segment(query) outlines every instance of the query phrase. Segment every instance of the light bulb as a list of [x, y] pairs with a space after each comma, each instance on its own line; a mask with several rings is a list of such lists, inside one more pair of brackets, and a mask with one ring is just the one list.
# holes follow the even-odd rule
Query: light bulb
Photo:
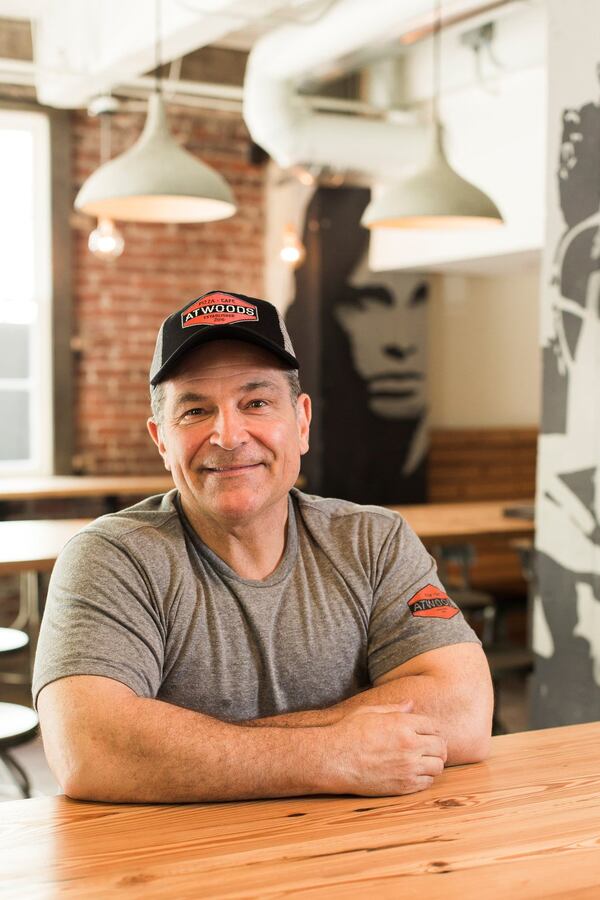
[[100, 218], [95, 229], [90, 233], [88, 241], [88, 247], [92, 254], [100, 259], [109, 260], [118, 258], [123, 253], [124, 247], [124, 239], [121, 233], [117, 228], [112, 220], [104, 218]]
[[307, 187], [315, 186], [318, 174], [320, 170], [317, 166], [305, 166], [297, 165], [290, 170], [300, 183]]
[[304, 262], [306, 255], [306, 250], [303, 244], [292, 225], [287, 225], [284, 230], [283, 242], [280, 251], [280, 259], [293, 268], [297, 268]]

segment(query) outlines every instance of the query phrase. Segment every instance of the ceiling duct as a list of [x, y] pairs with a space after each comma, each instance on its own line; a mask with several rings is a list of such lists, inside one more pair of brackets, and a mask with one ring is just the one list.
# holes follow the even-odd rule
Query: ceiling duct
[[[458, 24], [469, 20], [482, 23], [481, 13], [502, 14], [502, 28], [496, 33], [495, 48], [502, 63], [492, 84], [474, 75], [472, 53], [455, 28], [446, 34], [451, 56], [450, 89], [445, 85], [443, 108], [450, 163], [482, 189], [494, 195], [502, 206], [506, 227], [479, 231], [427, 232], [383, 228], [370, 236], [370, 263], [373, 269], [452, 268], [463, 272], [465, 260], [490, 261], [499, 256], [536, 254], [543, 241], [543, 211], [545, 146], [546, 38], [545, 5], [542, 0], [491, 2], [484, 0], [443, 0], [443, 23]], [[412, 119], [382, 121], [312, 112], [298, 88], [320, 73], [349, 68], [352, 62], [389, 55], [393, 40], [408, 45], [431, 32], [433, 0], [339, 0], [317, 21], [309, 25], [286, 25], [268, 33], [255, 43], [247, 64], [243, 114], [253, 139], [282, 167], [308, 165], [363, 171], [377, 181], [392, 181], [423, 163], [430, 135], [429, 126]], [[406, 87], [412, 99], [425, 104], [429, 94], [421, 89], [425, 48], [412, 50], [407, 58]]]
[[271, 31], [256, 42], [248, 58], [244, 88], [243, 110], [246, 124], [254, 141], [266, 150], [281, 167], [303, 164], [358, 170], [373, 174], [393, 174], [401, 172], [422, 158], [428, 146], [428, 127], [411, 118], [401, 123], [314, 112], [298, 92], [298, 85], [302, 79], [333, 61], [355, 53], [366, 46], [387, 45], [394, 36], [403, 32], [410, 17], [423, 12], [423, 0], [403, 0], [402, 7], [388, 0], [340, 0], [313, 24], [288, 24]]

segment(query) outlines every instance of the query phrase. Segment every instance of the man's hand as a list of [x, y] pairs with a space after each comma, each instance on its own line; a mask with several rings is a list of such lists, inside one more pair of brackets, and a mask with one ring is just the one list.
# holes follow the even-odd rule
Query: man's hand
[[[300, 728], [335, 725], [351, 712], [369, 707], [381, 707], [407, 713], [414, 710], [436, 724], [432, 731], [446, 738], [448, 752], [447, 765], [459, 765], [478, 762], [486, 758], [489, 753], [493, 702], [493, 693], [488, 663], [481, 647], [474, 642], [445, 646], [420, 654], [377, 678], [372, 686], [328, 708], [291, 712], [254, 720], [243, 724], [255, 727], [275, 727]], [[410, 699], [413, 703], [412, 710], [400, 705]]]
[[434, 777], [442, 772], [447, 758], [447, 743], [428, 716], [410, 714], [413, 704], [411, 700], [398, 704], [363, 706], [349, 711], [337, 722], [328, 726], [332, 752], [331, 757], [334, 768], [331, 784], [326, 787], [333, 793], [346, 793], [367, 796], [397, 795], [418, 792], [431, 786]]

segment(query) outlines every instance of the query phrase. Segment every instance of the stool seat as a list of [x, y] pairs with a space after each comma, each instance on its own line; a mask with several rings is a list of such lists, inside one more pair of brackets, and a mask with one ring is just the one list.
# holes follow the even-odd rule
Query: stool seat
[[0, 630], [0, 654], [15, 652], [27, 646], [29, 639], [26, 633], [17, 629], [2, 627]]
[[0, 702], [0, 750], [5, 748], [23, 743], [29, 738], [34, 736], [38, 725], [38, 717], [35, 711], [27, 707], [12, 703]]

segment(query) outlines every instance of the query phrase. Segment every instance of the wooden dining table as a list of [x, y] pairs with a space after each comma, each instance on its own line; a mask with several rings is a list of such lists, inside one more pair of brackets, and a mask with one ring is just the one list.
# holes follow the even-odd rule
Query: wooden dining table
[[170, 475], [165, 474], [142, 476], [122, 476], [112, 475], [102, 476], [68, 475], [26, 476], [0, 478], [0, 508], [6, 503], [15, 501], [66, 500], [92, 498], [105, 500], [106, 511], [114, 511], [117, 507], [117, 499], [143, 497], [166, 492], [174, 487]]
[[[68, 540], [86, 525], [91, 519], [62, 519], [0, 522], [0, 575], [19, 575], [19, 609], [16, 617], [11, 623], [11, 627], [25, 630], [29, 638], [30, 672], [32, 668], [40, 625], [41, 599], [40, 579], [43, 574], [51, 571], [59, 553]], [[4, 673], [0, 674], [0, 681], [15, 683], [28, 683], [30, 677], [19, 673]]]
[[528, 900], [532, 898], [597, 898], [600, 894], [600, 722], [494, 737], [490, 757], [482, 763], [446, 769], [430, 789], [413, 795], [381, 797], [323, 796], [187, 805], [125, 805], [74, 801], [62, 796], [9, 802], [0, 805], [0, 882], [8, 897], [64, 898], [279, 898], [284, 897], [431, 900]]
[[50, 572], [61, 549], [69, 539], [91, 521], [90, 519], [50, 519], [48, 520], [21, 520], [0, 522], [0, 575], [28, 572]]
[[409, 523], [425, 544], [439, 544], [488, 538], [508, 538], [529, 537], [533, 535], [535, 526], [532, 512], [534, 500], [506, 500], [418, 504], [414, 505], [393, 505], [388, 508], [401, 514]]

